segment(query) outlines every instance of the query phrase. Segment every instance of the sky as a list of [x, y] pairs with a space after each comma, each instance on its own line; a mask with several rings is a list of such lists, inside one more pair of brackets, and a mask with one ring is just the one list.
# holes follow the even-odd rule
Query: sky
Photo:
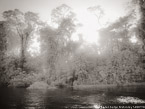
[[[2, 15], [3, 12], [9, 10], [18, 9], [23, 12], [31, 11], [32, 12], [38, 13], [41, 19], [41, 20], [50, 22], [50, 19], [51, 11], [57, 7], [63, 4], [65, 4], [72, 8], [75, 13], [76, 13], [78, 21], [83, 24], [83, 27], [79, 28], [75, 34], [73, 36], [73, 40], [78, 40], [78, 34], [82, 34], [83, 38], [89, 43], [95, 43], [99, 45], [99, 36], [97, 30], [105, 25], [109, 22], [112, 22], [116, 20], [120, 17], [124, 16], [126, 14], [127, 10], [126, 11], [127, 3], [132, 0], [0, 0], [0, 21], [3, 20]], [[98, 6], [96, 5], [100, 5], [103, 10], [105, 14], [101, 19], [101, 25], [99, 25], [96, 19], [96, 16], [95, 16], [86, 9], [92, 6]], [[38, 44], [34, 42], [34, 46], [38, 46]]]
[[87, 9], [88, 7], [97, 5], [101, 5], [108, 17], [108, 19], [114, 20], [115, 19], [123, 15], [124, 15], [125, 11], [126, 2], [131, 1], [129, 0], [0, 0], [0, 21], [2, 18], [2, 12], [7, 10], [16, 9], [16, 8], [19, 9], [24, 12], [30, 11], [34, 12], [39, 13], [40, 17], [44, 20], [48, 20], [50, 16], [51, 10], [62, 4], [66, 4], [73, 8], [75, 12], [81, 13], [82, 11]]

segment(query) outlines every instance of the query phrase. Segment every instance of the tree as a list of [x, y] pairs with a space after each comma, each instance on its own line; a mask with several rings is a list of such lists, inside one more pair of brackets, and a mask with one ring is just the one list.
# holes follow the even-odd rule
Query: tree
[[[77, 47], [71, 45], [73, 45], [73, 44], [70, 38], [74, 28], [71, 25], [71, 23], [69, 19], [64, 19], [60, 25], [57, 29], [53, 29], [53, 28], [48, 26], [48, 27], [43, 28], [40, 33], [41, 33], [42, 40], [44, 41], [43, 46], [44, 44], [43, 48], [47, 49], [43, 51], [46, 51], [46, 56], [45, 56], [47, 61], [48, 74], [49, 75], [48, 78], [50, 78], [54, 80], [55, 80], [57, 75], [56, 72], [57, 71], [58, 71], [56, 67], [60, 60], [61, 60], [62, 63], [66, 61], [67, 61], [68, 58], [70, 54], [70, 51], [72, 54], [72, 50]], [[67, 58], [64, 58], [65, 57]]]
[[3, 17], [5, 18], [8, 25], [8, 28], [9, 30], [14, 32], [19, 36], [20, 40], [20, 44], [21, 44], [20, 48], [21, 52], [20, 51], [21, 55], [20, 53], [21, 57], [21, 64], [20, 62], [22, 70], [24, 70], [24, 64], [26, 61], [26, 53], [28, 42], [28, 38], [29, 40], [30, 36], [35, 29], [36, 25], [40, 24], [39, 18], [37, 14], [35, 13], [30, 12], [24, 13], [17, 9], [13, 10], [11, 10], [3, 12]]
[[140, 24], [138, 29], [139, 31], [139, 36], [141, 39], [143, 43], [143, 49], [145, 52], [145, 33], [144, 28], [145, 30], [145, 6], [144, 8], [145, 3], [144, 0], [139, 0], [139, 3], [141, 15]]
[[63, 4], [61, 5], [56, 8], [52, 10], [51, 16], [51, 20], [52, 22], [58, 24], [56, 25], [60, 25], [60, 23], [64, 20], [62, 19], [71, 18], [73, 21], [75, 17], [74, 18], [75, 15], [70, 7], [65, 4]]
[[97, 5], [99, 6], [93, 6], [88, 8], [88, 10], [94, 14], [97, 18], [98, 24], [101, 25], [100, 20], [102, 16], [103, 18], [104, 13], [103, 8], [102, 10], [101, 6]]
[[6, 30], [6, 23], [4, 21], [0, 21], [0, 83], [4, 83], [8, 81], [4, 80], [6, 79], [5, 70], [5, 62], [6, 54], [5, 53], [7, 49], [7, 40], [6, 35], [7, 37]]
[[75, 19], [75, 15], [72, 11], [70, 7], [64, 4], [56, 8], [52, 11], [51, 16], [52, 23], [57, 25], [59, 27], [55, 28], [49, 26], [42, 28], [40, 32], [41, 34], [42, 41], [44, 42], [43, 45], [43, 51], [47, 51], [44, 53], [47, 61], [48, 77], [48, 82], [49, 80], [56, 81], [56, 77], [58, 79], [60, 74], [64, 72], [62, 69], [68, 69], [66, 68], [61, 68], [65, 66], [59, 64], [62, 63], [67, 64], [69, 57], [72, 56], [73, 50], [78, 47], [76, 47], [75, 44], [78, 45], [72, 41], [71, 38], [72, 35], [75, 31], [76, 24], [74, 23]]

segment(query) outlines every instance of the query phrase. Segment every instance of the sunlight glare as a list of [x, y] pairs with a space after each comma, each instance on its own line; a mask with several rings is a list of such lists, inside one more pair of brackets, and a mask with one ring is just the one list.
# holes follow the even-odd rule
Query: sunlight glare
[[128, 96], [129, 97], [121, 96], [118, 98], [117, 97], [117, 101], [119, 101], [121, 103], [131, 103], [136, 104], [140, 103], [141, 104], [145, 103], [145, 101], [136, 97], [132, 97]]
[[100, 27], [100, 25], [98, 24], [96, 19], [94, 15], [93, 15], [89, 12], [87, 10], [82, 12], [81, 10], [81, 13], [78, 9], [78, 11], [75, 12], [77, 12], [77, 16], [78, 20], [83, 26], [78, 29], [77, 32], [78, 34], [82, 34], [84, 40], [88, 43], [94, 43], [98, 45], [99, 45], [99, 41], [98, 43], [99, 38], [98, 31], [97, 31]]
[[40, 54], [40, 42], [38, 41], [39, 35], [35, 34], [32, 39], [31, 41], [31, 45], [29, 46], [28, 51], [31, 55], [32, 56], [36, 56]]
[[130, 41], [133, 43], [137, 43], [137, 39], [136, 36], [134, 36], [130, 38]]
[[77, 32], [76, 32], [72, 35], [71, 40], [74, 41], [78, 41], [79, 40], [79, 36]]
[[96, 109], [98, 109], [102, 107], [98, 104], [94, 104], [93, 108], [94, 107]]

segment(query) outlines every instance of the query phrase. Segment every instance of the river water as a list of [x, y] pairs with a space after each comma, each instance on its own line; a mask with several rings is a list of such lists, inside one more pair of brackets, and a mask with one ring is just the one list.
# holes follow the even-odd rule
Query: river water
[[141, 109], [145, 108], [145, 86], [126, 86], [124, 87], [110, 87], [88, 88], [79, 90], [71, 89], [59, 89], [39, 90], [32, 90], [13, 88], [0, 88], [0, 109], [100, 109], [128, 109], [133, 109], [133, 108], [137, 109]]

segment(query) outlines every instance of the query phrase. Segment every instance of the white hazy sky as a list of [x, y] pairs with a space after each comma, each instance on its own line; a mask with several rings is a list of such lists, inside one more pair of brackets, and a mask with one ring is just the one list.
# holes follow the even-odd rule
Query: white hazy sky
[[91, 6], [100, 5], [101, 5], [108, 17], [108, 19], [113, 20], [123, 15], [124, 15], [125, 11], [124, 9], [126, 5], [127, 2], [131, 0], [0, 0], [0, 21], [2, 18], [2, 12], [7, 10], [14, 9], [19, 9], [24, 12], [29, 11], [30, 11], [34, 12], [39, 13], [40, 17], [44, 20], [45, 20], [49, 19], [52, 8], [53, 9], [58, 6], [62, 4], [66, 4], [73, 8], [75, 12], [76, 11], [79, 12], [79, 13]]
[[78, 30], [74, 36], [74, 40], [77, 40], [78, 36], [77, 34], [81, 33], [84, 37], [85, 40], [91, 43], [94, 42], [98, 44], [98, 42], [97, 42], [99, 38], [98, 33], [96, 30], [102, 26], [99, 26], [97, 21], [94, 15], [90, 14], [87, 10], [87, 8], [91, 6], [95, 6], [100, 5], [104, 11], [105, 15], [104, 18], [101, 18], [103, 25], [108, 22], [112, 22], [118, 18], [125, 15], [126, 11], [127, 12], [125, 8], [126, 8], [128, 2], [132, 0], [0, 0], [0, 20], [2, 20], [2, 13], [7, 10], [19, 9], [20, 11], [25, 12], [30, 11], [38, 13], [40, 17], [43, 21], [49, 21], [51, 12], [51, 10], [62, 4], [65, 4], [71, 7], [77, 15], [78, 20], [83, 24], [83, 27]]

